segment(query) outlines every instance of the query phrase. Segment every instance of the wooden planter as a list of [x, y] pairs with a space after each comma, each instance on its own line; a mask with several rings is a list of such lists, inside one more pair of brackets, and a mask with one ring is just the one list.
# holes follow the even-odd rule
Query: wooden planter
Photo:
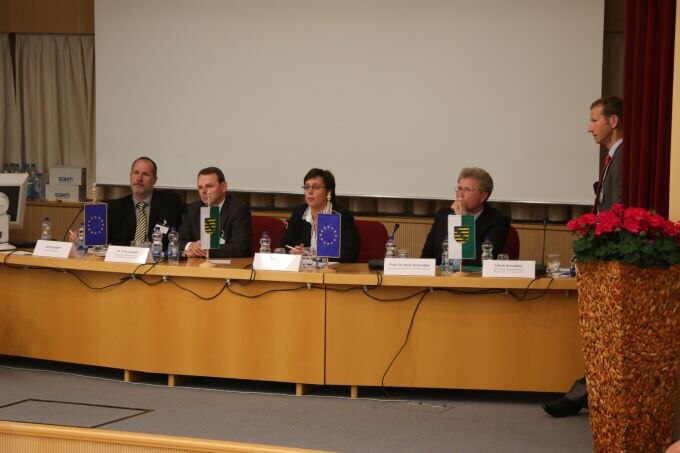
[[680, 346], [680, 264], [669, 269], [653, 268], [644, 269], [616, 262], [597, 262], [578, 265], [578, 299], [581, 335], [584, 353], [591, 427], [595, 452], [660, 452], [671, 443], [679, 368]]

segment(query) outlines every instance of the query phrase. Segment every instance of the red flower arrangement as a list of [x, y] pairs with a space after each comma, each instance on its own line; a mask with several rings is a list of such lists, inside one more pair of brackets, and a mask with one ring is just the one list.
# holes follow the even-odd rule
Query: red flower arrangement
[[653, 211], [632, 207], [626, 208], [621, 204], [616, 204], [608, 211], [603, 211], [596, 215], [590, 213], [569, 221], [566, 225], [577, 237], [573, 245], [574, 256], [578, 262], [607, 261], [615, 260], [641, 267], [650, 267], [655, 266], [666, 267], [680, 263], [680, 223], [669, 221]]

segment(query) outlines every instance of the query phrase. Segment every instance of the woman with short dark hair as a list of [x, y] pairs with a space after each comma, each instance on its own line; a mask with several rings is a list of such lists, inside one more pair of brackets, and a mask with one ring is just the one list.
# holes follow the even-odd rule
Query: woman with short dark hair
[[335, 202], [335, 178], [330, 171], [317, 168], [313, 168], [305, 175], [302, 188], [304, 192], [305, 203], [295, 208], [287, 222], [287, 227], [281, 243], [282, 248], [288, 245], [290, 254], [302, 254], [305, 246], [316, 251], [316, 236], [318, 220], [318, 214], [326, 211], [328, 206], [332, 206], [332, 213], [341, 214], [341, 250], [339, 262], [356, 262], [359, 252], [360, 239], [352, 213]]

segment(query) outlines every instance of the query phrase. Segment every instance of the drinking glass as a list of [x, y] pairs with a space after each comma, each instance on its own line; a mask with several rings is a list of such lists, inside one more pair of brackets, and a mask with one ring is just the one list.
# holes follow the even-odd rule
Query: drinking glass
[[309, 271], [315, 268], [315, 250], [310, 249], [310, 247], [304, 247], [301, 262], [303, 270]]
[[399, 249], [398, 252], [398, 257], [401, 258], [408, 258], [409, 256], [409, 251], [406, 249]]
[[546, 265], [548, 274], [554, 277], [558, 275], [561, 263], [561, 259], [559, 254], [547, 254], [547, 260]]
[[503, 253], [499, 253], [496, 258], [498, 260], [509, 260], [509, 258], [508, 254]]
[[274, 251], [275, 254], [284, 254], [286, 253], [285, 248], [279, 247], [277, 248], [275, 248]]

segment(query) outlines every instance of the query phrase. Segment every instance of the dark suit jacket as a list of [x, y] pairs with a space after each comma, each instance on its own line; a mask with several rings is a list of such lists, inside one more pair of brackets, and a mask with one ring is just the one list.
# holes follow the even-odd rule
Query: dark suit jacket
[[[606, 174], [602, 184], [603, 196], [600, 204], [596, 198], [596, 212], [609, 210], [613, 205], [622, 201], [622, 181], [621, 168], [623, 159], [622, 157], [625, 144], [621, 143], [614, 155], [610, 163]], [[599, 180], [594, 183], [594, 189], [597, 197], [598, 189]]]
[[[481, 245], [485, 238], [489, 238], [493, 244], [493, 254], [495, 258], [498, 253], [502, 253], [507, 237], [510, 224], [509, 218], [503, 216], [501, 212], [485, 203], [483, 211], [475, 223], [476, 260], [464, 260], [463, 265], [481, 266]], [[429, 232], [421, 255], [422, 258], [436, 258], [438, 265], [441, 261], [442, 243], [447, 238], [448, 220], [448, 215], [453, 214], [450, 208], [443, 208], [436, 213], [435, 219]]]
[[[220, 245], [219, 249], [210, 250], [210, 257], [250, 257], [251, 225], [251, 217], [250, 208], [237, 198], [227, 195], [220, 211], [221, 237], [226, 242]], [[180, 244], [180, 250], [184, 250], [188, 242], [200, 240], [200, 208], [204, 205], [200, 200], [188, 205], [185, 218], [179, 232]]]
[[[341, 214], [341, 249], [340, 262], [356, 262], [359, 254], [360, 238], [354, 220], [352, 213], [343, 207], [334, 203], [333, 208], [334, 212]], [[311, 236], [311, 225], [305, 220], [302, 217], [307, 208], [307, 204], [302, 204], [294, 209], [290, 217], [287, 222], [287, 227], [280, 245], [282, 248], [286, 245], [294, 246], [301, 243], [306, 246], [310, 246]]]
[[[129, 246], [135, 235], [136, 225], [136, 208], [131, 194], [109, 203], [108, 210], [109, 242], [112, 244]], [[171, 191], [154, 190], [151, 197], [147, 237], [150, 237], [156, 224], [162, 224], [179, 229], [184, 211], [184, 206], [179, 195]]]

